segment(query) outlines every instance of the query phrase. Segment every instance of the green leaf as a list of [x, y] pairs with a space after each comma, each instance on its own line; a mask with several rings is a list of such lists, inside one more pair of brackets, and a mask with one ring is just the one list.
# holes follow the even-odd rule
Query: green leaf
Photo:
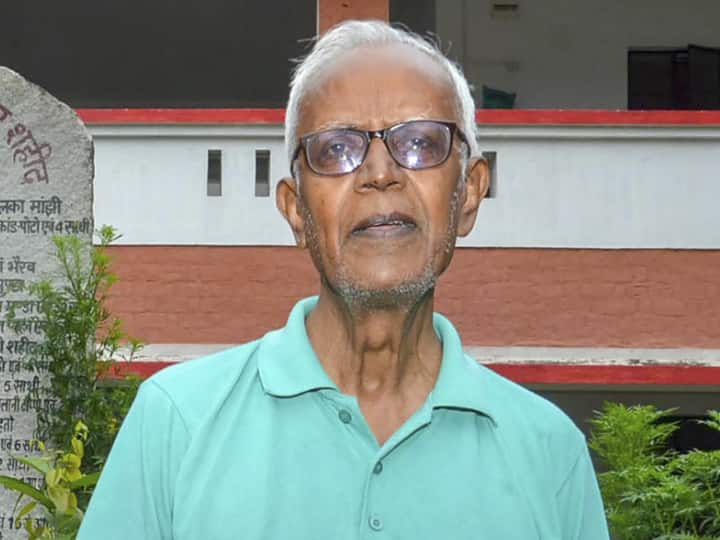
[[60, 486], [49, 486], [47, 489], [48, 496], [54, 504], [57, 514], [65, 514], [73, 512], [76, 507], [76, 501], [72, 492], [67, 488]]
[[50, 510], [54, 510], [54, 505], [50, 499], [45, 494], [33, 487], [15, 478], [3, 475], [0, 475], [0, 485], [29, 497], [38, 502]]
[[74, 491], [78, 489], [86, 487], [95, 486], [98, 481], [100, 476], [100, 472], [95, 472], [97, 473], [88, 474], [75, 481], [72, 482], [68, 485], [69, 489]]
[[42, 533], [42, 528], [38, 527], [33, 527], [32, 520], [28, 519], [29, 520], [25, 520], [24, 525], [25, 530], [28, 532], [28, 540], [35, 540], [39, 538]]
[[15, 520], [21, 520], [24, 516], [28, 514], [34, 510], [37, 505], [37, 501], [31, 501], [23, 507], [17, 515]]
[[40, 458], [32, 457], [21, 456], [14, 458], [18, 461], [29, 466], [37, 471], [42, 472], [40, 473], [45, 474], [52, 468], [48, 458], [44, 457], [38, 457]]
[[715, 430], [720, 431], [720, 411], [707, 410], [707, 414], [709, 418], [706, 420], [698, 422], [703, 424]]

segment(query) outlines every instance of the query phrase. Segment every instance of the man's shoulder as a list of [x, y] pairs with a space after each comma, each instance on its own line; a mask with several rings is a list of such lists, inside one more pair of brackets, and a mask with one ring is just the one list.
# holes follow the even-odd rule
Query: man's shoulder
[[584, 434], [560, 408], [545, 398], [502, 376], [486, 366], [476, 363], [481, 382], [478, 391], [486, 392], [488, 401], [492, 406], [492, 417], [496, 430], [497, 437], [509, 462], [515, 467], [525, 472], [520, 476], [527, 479], [534, 478], [558, 487], [571, 471], [574, 464], [586, 451], [586, 442]]
[[176, 363], [154, 374], [149, 380], [170, 391], [182, 390], [188, 386], [197, 387], [198, 383], [214, 381], [219, 378], [225, 380], [232, 374], [241, 372], [251, 359], [262, 339], [259, 339], [225, 349], [197, 358]]
[[255, 355], [264, 338], [256, 340], [199, 358], [178, 363], [161, 370], [145, 381], [144, 386], [153, 386], [164, 394], [181, 416], [192, 425], [200, 422], [203, 416], [217, 409], [226, 399], [229, 394], [239, 387], [251, 385], [256, 380], [257, 366]]
[[493, 404], [493, 412], [497, 426], [504, 431], [522, 431], [536, 440], [560, 441], [571, 442], [576, 446], [584, 445], [584, 436], [580, 430], [564, 411], [547, 399], [528, 389], [506, 378], [490, 368], [475, 361], [484, 383], [479, 391], [484, 391], [488, 393], [488, 398]]

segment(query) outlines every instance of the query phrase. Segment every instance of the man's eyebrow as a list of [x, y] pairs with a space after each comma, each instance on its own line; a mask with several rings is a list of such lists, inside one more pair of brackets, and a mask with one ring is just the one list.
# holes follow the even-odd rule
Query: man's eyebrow
[[331, 129], [359, 129], [358, 125], [353, 123], [346, 122], [340, 121], [329, 121], [318, 126], [312, 131], [314, 132], [325, 131]]
[[[359, 124], [345, 121], [329, 121], [319, 125], [310, 132], [312, 133], [316, 133], [333, 129], [355, 129], [363, 131], [366, 129], [360, 126]], [[385, 127], [389, 127], [401, 123], [412, 121], [437, 119], [421, 113], [421, 114], [405, 118], [390, 123]], [[447, 121], [450, 121], [443, 118], [440, 118], [436, 120]]]

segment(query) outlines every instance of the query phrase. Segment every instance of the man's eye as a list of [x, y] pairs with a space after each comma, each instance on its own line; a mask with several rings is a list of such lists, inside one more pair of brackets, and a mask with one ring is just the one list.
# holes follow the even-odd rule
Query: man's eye
[[417, 150], [421, 150], [426, 148], [431, 145], [431, 141], [423, 138], [417, 137], [413, 137], [410, 142], [412, 149]]
[[409, 152], [422, 153], [433, 152], [437, 144], [431, 139], [426, 137], [416, 136], [407, 139], [401, 146], [401, 150], [404, 152]]
[[347, 156], [347, 144], [338, 142], [336, 143], [331, 143], [325, 146], [325, 147], [321, 153], [321, 156], [326, 159], [345, 159]]
[[344, 155], [346, 152], [347, 148], [345, 144], [343, 143], [335, 143], [330, 146], [329, 152], [333, 155], [339, 156], [340, 155]]

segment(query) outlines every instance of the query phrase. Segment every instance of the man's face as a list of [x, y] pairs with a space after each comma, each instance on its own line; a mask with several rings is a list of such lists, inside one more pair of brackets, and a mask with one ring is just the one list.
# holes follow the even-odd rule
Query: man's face
[[[382, 140], [373, 138], [364, 163], [354, 172], [340, 176], [325, 176], [314, 173], [308, 166], [303, 151], [296, 162], [299, 187], [287, 178], [278, 191], [278, 204], [293, 228], [301, 244], [307, 245], [316, 266], [328, 285], [347, 299], [389, 305], [415, 300], [433, 287], [437, 278], [450, 262], [457, 234], [467, 234], [472, 226], [486, 180], [484, 163], [470, 162], [472, 179], [469, 191], [463, 175], [461, 156], [467, 151], [457, 134], [453, 139], [451, 155], [442, 165], [423, 170], [406, 170], [393, 160]], [[298, 136], [338, 127], [351, 127], [363, 130], [380, 130], [408, 120], [424, 119], [459, 122], [455, 98], [447, 75], [442, 68], [422, 54], [406, 45], [357, 49], [341, 57], [324, 71], [323, 76], [305, 98], [299, 114]], [[296, 199], [289, 210], [283, 199], [289, 186]]]

